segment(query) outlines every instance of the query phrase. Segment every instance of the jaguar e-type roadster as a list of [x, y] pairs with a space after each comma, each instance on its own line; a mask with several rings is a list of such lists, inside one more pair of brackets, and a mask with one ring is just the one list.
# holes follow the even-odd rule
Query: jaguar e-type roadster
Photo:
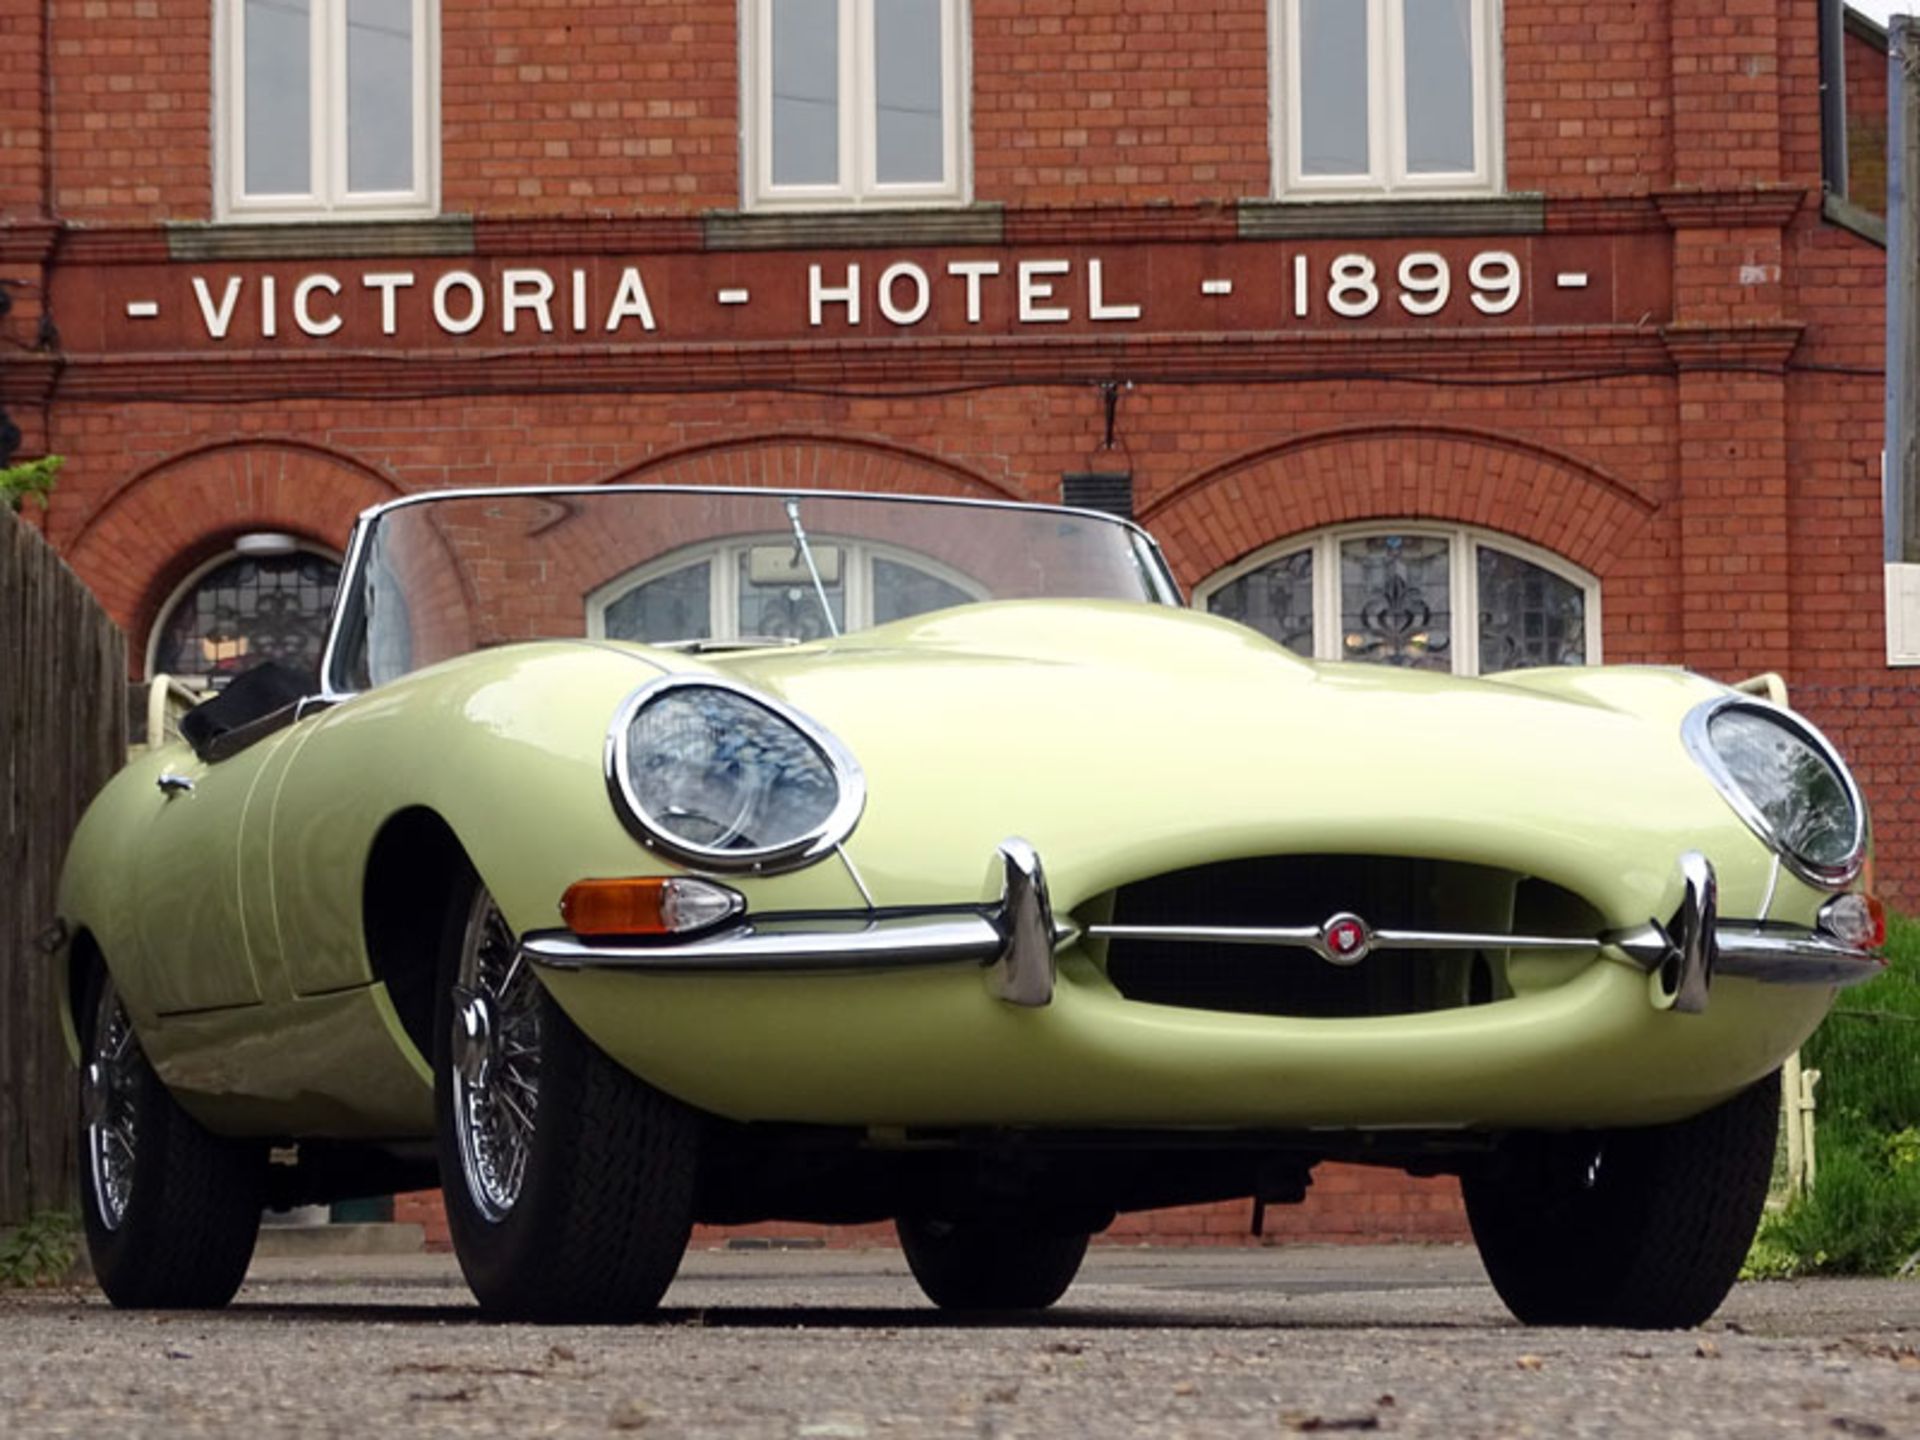
[[1680, 1327], [1710, 1315], [1735, 1278], [1770, 1184], [1780, 1067], [1847, 984], [1877, 972], [1880, 912], [1858, 885], [1869, 834], [1859, 791], [1829, 743], [1791, 710], [1693, 674], [1659, 668], [1542, 668], [1481, 680], [1302, 660], [1248, 628], [1183, 608], [1159, 550], [1140, 528], [1095, 512], [894, 496], [612, 487], [414, 495], [367, 512], [353, 535], [321, 674], [253, 670], [184, 719], [184, 740], [141, 756], [98, 797], [73, 843], [50, 943], [69, 974], [67, 1028], [81, 1070], [85, 1232], [105, 1292], [121, 1306], [221, 1306], [243, 1279], [263, 1208], [440, 1184], [462, 1270], [487, 1312], [539, 1319], [627, 1319], [658, 1304], [697, 1222], [892, 1220], [924, 1292], [942, 1307], [1016, 1309], [1050, 1305], [1117, 1212], [1241, 1197], [1297, 1202], [1328, 1158], [1457, 1175], [1491, 1280], [1522, 1320]]

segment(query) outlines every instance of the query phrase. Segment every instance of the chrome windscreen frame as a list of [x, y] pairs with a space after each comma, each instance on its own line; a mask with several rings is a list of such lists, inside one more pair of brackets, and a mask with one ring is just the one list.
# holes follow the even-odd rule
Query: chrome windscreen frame
[[[683, 673], [657, 677], [635, 690], [617, 707], [604, 745], [604, 774], [610, 797], [624, 825], [643, 845], [675, 863], [697, 871], [731, 874], [771, 874], [805, 867], [827, 856], [852, 833], [865, 809], [866, 789], [864, 772], [846, 745], [819, 723], [751, 687], [727, 677], [703, 673]], [[753, 850], [720, 849], [697, 845], [666, 833], [650, 815], [632, 786], [629, 767], [629, 733], [633, 720], [643, 708], [665, 694], [682, 688], [723, 691], [767, 712], [799, 733], [824, 756], [839, 789], [835, 805], [819, 825], [781, 845]]]
[[[1712, 781], [1732, 810], [1793, 874], [1817, 888], [1838, 891], [1851, 883], [1863, 867], [1867, 846], [1867, 812], [1858, 785], [1835, 747], [1817, 728], [1792, 711], [1760, 699], [1740, 694], [1727, 694], [1703, 702], [1688, 713], [1682, 723], [1682, 740], [1692, 757]], [[1710, 726], [1714, 718], [1732, 708], [1754, 712], [1802, 741], [1823, 759], [1840, 781], [1853, 817], [1853, 831], [1846, 860], [1836, 865], [1819, 865], [1791, 852], [1767, 817], [1736, 780], [1711, 740]]]
[[[371, 506], [358, 515], [349, 539], [322, 657], [318, 700], [329, 705], [353, 698], [361, 692], [339, 675], [344, 632], [361, 616], [367, 553], [378, 521], [390, 511], [447, 500], [622, 494], [706, 494], [737, 496], [745, 487], [619, 484], [600, 485], [463, 487], [419, 492]], [[1179, 585], [1157, 540], [1137, 522], [1100, 510], [1008, 500], [986, 500], [969, 497], [874, 493], [832, 489], [807, 489], [791, 492], [807, 499], [882, 499], [894, 503], [955, 508], [1043, 511], [1119, 527], [1130, 534], [1132, 547], [1157, 602], [1178, 608], [1184, 603]]]

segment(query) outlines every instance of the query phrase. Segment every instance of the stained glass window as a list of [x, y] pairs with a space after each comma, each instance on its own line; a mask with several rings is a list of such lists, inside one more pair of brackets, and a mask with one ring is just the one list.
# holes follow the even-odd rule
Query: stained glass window
[[[826, 637], [829, 632], [811, 574], [805, 571], [796, 557], [770, 572], [764, 561], [759, 576], [754, 573], [754, 549], [741, 550], [738, 560], [738, 635], [809, 641]], [[836, 627], [846, 629], [846, 592], [834, 547], [822, 547], [815, 560], [822, 570], [819, 582]], [[780, 547], [782, 559], [787, 547]]]
[[1450, 546], [1445, 537], [1384, 535], [1344, 541], [1341, 546], [1341, 648], [1343, 657], [1408, 668], [1444, 671], [1451, 670]]
[[304, 552], [277, 556], [233, 558], [208, 572], [177, 600], [162, 621], [154, 659], [154, 672], [207, 680], [216, 685], [268, 658], [317, 675], [340, 571], [339, 564], [322, 556]]
[[608, 638], [655, 644], [706, 636], [712, 633], [710, 613], [710, 564], [703, 560], [635, 586], [604, 607], [604, 632]]
[[[610, 584], [588, 601], [590, 627], [610, 638], [658, 644], [681, 640], [762, 638], [812, 641], [828, 634], [812, 576], [789, 538], [783, 536], [682, 552], [671, 568]], [[985, 598], [931, 560], [923, 564], [867, 543], [829, 536], [814, 536], [810, 547], [834, 624], [843, 631], [861, 629]]]
[[1487, 545], [1479, 545], [1477, 565], [1480, 619], [1480, 670], [1482, 674], [1527, 666], [1584, 664], [1586, 660], [1585, 596], [1580, 587], [1540, 566]]
[[1556, 566], [1552, 558], [1490, 534], [1410, 523], [1403, 527], [1333, 530], [1284, 544], [1196, 590], [1196, 602], [1212, 613], [1247, 624], [1304, 658], [1336, 659], [1465, 674], [1490, 674], [1527, 666], [1584, 664], [1596, 659], [1598, 584]]
[[1208, 611], [1247, 624], [1301, 656], [1311, 658], [1314, 652], [1313, 583], [1313, 551], [1307, 548], [1282, 556], [1220, 587], [1205, 598]]
[[873, 620], [879, 624], [969, 602], [973, 597], [956, 585], [917, 567], [876, 555], [872, 562]]

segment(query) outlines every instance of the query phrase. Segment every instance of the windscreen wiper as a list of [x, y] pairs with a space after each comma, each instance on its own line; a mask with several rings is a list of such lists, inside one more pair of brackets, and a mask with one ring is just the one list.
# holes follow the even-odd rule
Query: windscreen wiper
[[834, 618], [822, 579], [800, 518], [797, 497], [786, 497], [784, 504], [796, 545], [797, 553], [803, 558], [814, 588], [826, 627], [833, 638], [839, 638], [841, 632]]

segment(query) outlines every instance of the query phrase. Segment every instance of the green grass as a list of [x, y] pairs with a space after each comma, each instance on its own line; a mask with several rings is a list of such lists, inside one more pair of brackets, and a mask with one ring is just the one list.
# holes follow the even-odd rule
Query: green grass
[[1747, 1264], [1750, 1275], [1892, 1274], [1920, 1249], [1920, 920], [1889, 917], [1888, 971], [1871, 983], [1843, 992], [1833, 1013], [1803, 1049], [1803, 1064], [1821, 1072], [1816, 1119], [1817, 1180], [1812, 1194], [1795, 1200], [1765, 1223]]

